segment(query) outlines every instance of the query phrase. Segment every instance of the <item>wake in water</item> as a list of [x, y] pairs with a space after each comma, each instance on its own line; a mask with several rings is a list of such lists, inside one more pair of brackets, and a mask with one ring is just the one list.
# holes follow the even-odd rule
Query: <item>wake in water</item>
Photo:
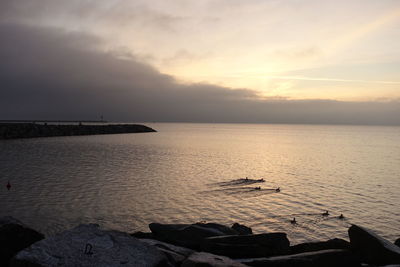
[[234, 179], [233, 180], [209, 184], [209, 186], [216, 186], [220, 188], [206, 191], [202, 191], [201, 193], [224, 193], [230, 195], [246, 195], [254, 197], [266, 194], [276, 193], [280, 192], [280, 188], [263, 188], [260, 186], [256, 186], [252, 187], [248, 185], [260, 183], [265, 183], [265, 180], [263, 178], [257, 179], [250, 179], [248, 177], [244, 178]]
[[228, 181], [215, 183], [211, 185], [224, 186], [237, 186], [253, 184], [258, 183], [263, 183], [266, 181], [262, 178], [258, 179], [250, 179], [246, 177], [247, 178], [241, 178]]

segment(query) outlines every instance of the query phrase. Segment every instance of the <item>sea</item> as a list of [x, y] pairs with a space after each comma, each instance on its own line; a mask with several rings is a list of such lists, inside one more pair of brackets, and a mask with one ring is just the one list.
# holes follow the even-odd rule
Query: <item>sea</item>
[[[292, 244], [310, 241], [338, 238], [348, 239], [347, 229], [352, 223], [369, 228], [391, 241], [400, 237], [400, 127], [369, 126], [253, 124], [152, 123], [143, 123], [158, 131], [153, 133], [148, 133], [0, 140], [0, 216], [12, 216], [49, 236], [83, 223], [95, 223], [107, 229], [114, 229], [127, 232], [148, 231], [148, 223], [176, 223], [216, 222], [229, 226], [236, 222], [251, 227], [254, 233], [285, 232]], [[9, 180], [12, 189], [7, 190], [6, 185]], [[289, 222], [296, 217], [297, 225]], [[321, 215], [328, 210], [329, 216]], [[342, 213], [345, 219], [339, 218]]]

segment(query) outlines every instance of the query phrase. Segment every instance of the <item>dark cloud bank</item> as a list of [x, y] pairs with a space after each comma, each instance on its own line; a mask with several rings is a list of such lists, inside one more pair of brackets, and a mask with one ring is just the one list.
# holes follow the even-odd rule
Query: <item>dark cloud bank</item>
[[205, 84], [181, 85], [170, 76], [162, 74], [150, 66], [139, 62], [133, 57], [120, 58], [112, 53], [106, 53], [96, 48], [101, 41], [87, 34], [66, 32], [58, 29], [26, 26], [19, 24], [1, 23], [0, 28], [0, 119], [98, 119], [101, 113], [109, 120], [122, 121], [228, 122], [268, 123], [355, 124], [400, 125], [400, 103], [395, 101], [389, 102], [345, 102], [325, 100], [262, 100], [251, 90], [237, 90]]

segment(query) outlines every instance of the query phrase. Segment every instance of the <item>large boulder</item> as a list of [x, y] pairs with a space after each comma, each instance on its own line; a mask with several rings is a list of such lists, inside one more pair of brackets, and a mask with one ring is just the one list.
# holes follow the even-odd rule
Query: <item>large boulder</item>
[[336, 238], [327, 241], [317, 242], [302, 243], [290, 247], [290, 253], [293, 254], [316, 251], [320, 250], [335, 249], [350, 249], [350, 243], [347, 241], [342, 239]]
[[389, 241], [377, 235], [377, 234], [366, 228], [355, 225], [353, 225], [349, 228], [348, 232], [350, 240], [351, 249], [358, 255], [363, 262], [381, 265], [390, 264], [396, 264], [400, 263], [400, 248], [395, 245]]
[[151, 239], [140, 239], [140, 241], [147, 244], [155, 247], [166, 255], [170, 261], [176, 265], [180, 265], [185, 259], [195, 252], [196, 251], [186, 248], [177, 246], [157, 240]]
[[245, 235], [229, 236], [221, 236], [205, 238], [202, 243], [201, 248], [203, 250], [215, 254], [227, 256], [234, 258], [266, 257], [276, 255], [280, 255], [289, 253], [289, 241], [285, 233], [268, 233], [266, 234]]
[[97, 225], [90, 224], [86, 225], [81, 225], [77, 227], [41, 241], [37, 242], [28, 248], [18, 253], [10, 262], [10, 266], [14, 267], [27, 266], [122, 266], [170, 266], [166, 256], [154, 247], [146, 244], [133, 237], [121, 232], [101, 230]]
[[194, 253], [182, 263], [181, 267], [244, 267], [247, 266], [243, 264], [226, 257], [220, 256], [215, 255], [203, 252], [197, 252], [195, 253]]
[[179, 224], [166, 224], [152, 223], [148, 225], [150, 229], [156, 239], [177, 245], [186, 247], [194, 249], [198, 249], [203, 239], [209, 237], [227, 235], [238, 235], [237, 231], [223, 225], [213, 223]]
[[241, 235], [246, 235], [253, 234], [252, 230], [251, 228], [244, 225], [238, 223], [234, 223], [231, 228], [238, 232], [240, 236]]
[[399, 238], [393, 243], [396, 245], [399, 247], [400, 247], [400, 238]]
[[139, 231], [135, 232], [130, 234], [130, 235], [136, 238], [143, 239], [153, 239], [154, 237], [154, 235], [150, 232], [146, 232]]
[[294, 267], [292, 266], [301, 267], [357, 267], [361, 266], [357, 259], [350, 251], [346, 250], [323, 250], [319, 251], [309, 252], [304, 253], [264, 258], [243, 259], [238, 261], [244, 264], [251, 266], [257, 266], [264, 267], [262, 266], [275, 267]]
[[18, 252], [24, 249], [34, 243], [44, 238], [44, 235], [26, 226], [22, 223], [16, 219], [11, 217], [1, 217], [0, 220], [0, 266], [7, 266], [10, 259]]

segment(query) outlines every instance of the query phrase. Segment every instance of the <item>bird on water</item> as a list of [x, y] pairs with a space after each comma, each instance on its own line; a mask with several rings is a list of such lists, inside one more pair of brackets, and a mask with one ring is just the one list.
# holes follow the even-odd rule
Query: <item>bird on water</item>
[[296, 223], [296, 218], [292, 218], [294, 219], [290, 221], [292, 225], [293, 224], [296, 224], [297, 222]]
[[322, 212], [322, 216], [329, 216], [329, 212], [327, 211], [326, 210], [323, 214]]
[[11, 186], [10, 182], [8, 180], [8, 182], [6, 186], [8, 190], [10, 190]]

